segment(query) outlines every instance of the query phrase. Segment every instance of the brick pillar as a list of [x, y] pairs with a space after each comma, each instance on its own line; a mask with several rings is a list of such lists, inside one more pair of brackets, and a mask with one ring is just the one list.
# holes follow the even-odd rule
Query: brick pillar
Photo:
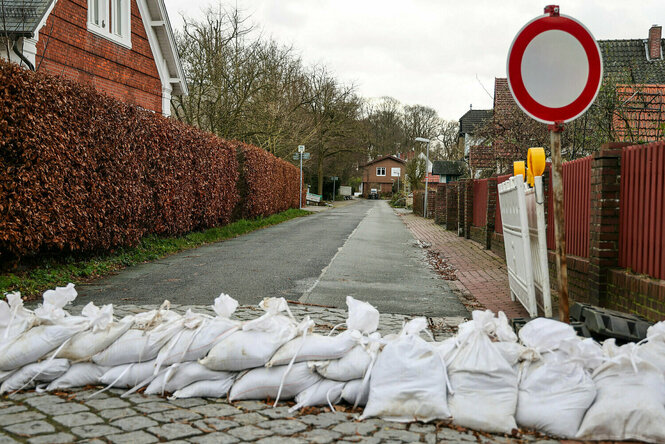
[[446, 185], [446, 230], [457, 231], [458, 229], [458, 200], [457, 183], [453, 182]]
[[491, 244], [492, 234], [495, 229], [496, 209], [498, 196], [497, 179], [495, 176], [488, 179], [488, 187], [486, 225], [486, 230], [485, 249], [491, 249]]
[[465, 217], [466, 214], [465, 209], [465, 192], [466, 186], [465, 181], [461, 180], [457, 182], [457, 192], [458, 208], [457, 206], [458, 214], [458, 229], [457, 227], [458, 236], [464, 237]]
[[473, 183], [474, 183], [473, 179], [465, 179], [465, 207], [464, 234], [466, 239], [470, 239], [471, 233], [470, 229], [472, 224], [473, 218]]
[[437, 185], [436, 193], [435, 206], [435, 223], [437, 224], [444, 225], [446, 218], [446, 183], [442, 183]]
[[435, 188], [429, 188], [428, 192], [427, 213], [427, 218], [432, 219], [434, 219], [435, 215], [435, 208], [437, 189]]
[[591, 175], [590, 242], [589, 275], [589, 297], [591, 304], [606, 306], [607, 284], [609, 270], [618, 266], [619, 250], [619, 216], [621, 179], [620, 175], [622, 146], [630, 145], [627, 143], [610, 143], [602, 146], [601, 150], [593, 154]]

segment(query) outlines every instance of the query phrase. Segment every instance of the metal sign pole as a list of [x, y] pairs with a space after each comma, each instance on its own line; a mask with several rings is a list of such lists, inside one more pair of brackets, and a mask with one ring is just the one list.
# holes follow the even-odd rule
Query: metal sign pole
[[299, 153], [300, 163], [300, 190], [299, 201], [300, 207], [299, 207], [302, 211], [302, 183], [303, 179], [302, 174], [302, 165], [303, 157], [302, 153]]
[[549, 125], [551, 144], [553, 196], [555, 238], [556, 240], [556, 262], [558, 279], [559, 299], [559, 318], [561, 322], [569, 323], [569, 307], [566, 254], [565, 243], [565, 226], [563, 196], [562, 166], [561, 149], [561, 134], [564, 128], [562, 122], [558, 122], [553, 125]]
[[337, 178], [333, 177], [333, 197], [332, 199], [334, 204], [335, 198], [335, 185], [336, 179]]

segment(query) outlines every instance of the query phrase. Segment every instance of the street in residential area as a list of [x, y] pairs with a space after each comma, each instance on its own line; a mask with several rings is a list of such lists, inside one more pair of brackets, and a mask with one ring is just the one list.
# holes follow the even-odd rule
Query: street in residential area
[[222, 292], [229, 294], [243, 305], [258, 304], [264, 297], [284, 297], [289, 300], [344, 308], [347, 295], [371, 302], [380, 312], [416, 315], [466, 317], [468, 313], [446, 281], [439, 278], [429, 266], [423, 249], [386, 201], [364, 199], [257, 231], [241, 237], [187, 251], [153, 262], [129, 268], [115, 275], [78, 288], [77, 303], [160, 304], [164, 299], [198, 305], [208, 304]]

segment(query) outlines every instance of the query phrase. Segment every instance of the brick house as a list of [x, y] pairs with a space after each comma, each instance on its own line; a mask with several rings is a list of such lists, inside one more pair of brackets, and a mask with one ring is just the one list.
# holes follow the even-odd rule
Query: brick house
[[363, 170], [362, 179], [361, 190], [363, 197], [368, 197], [371, 189], [374, 188], [381, 194], [387, 194], [392, 193], [393, 182], [397, 185], [399, 183], [400, 189], [404, 188], [405, 184], [404, 180], [405, 176], [405, 166], [406, 162], [402, 159], [391, 155], [387, 155], [373, 160], [362, 166]]
[[84, 82], [117, 99], [169, 116], [171, 95], [187, 95], [187, 88], [169, 20], [163, 0], [4, 0], [4, 6], [0, 14], [0, 56], [32, 69], [59, 75], [72, 80]]
[[481, 129], [492, 122], [493, 110], [474, 110], [470, 108], [459, 120], [458, 149], [463, 155], [472, 171], [472, 177], [475, 177], [482, 169], [486, 168], [495, 169], [495, 160], [491, 148], [487, 146], [486, 141], [479, 133]]
[[662, 37], [662, 27], [654, 24], [649, 30], [648, 39], [607, 40], [598, 41], [603, 56], [605, 80], [615, 84], [617, 107], [614, 114], [613, 124], [617, 139], [621, 141], [644, 142], [660, 140], [665, 136], [665, 41]]

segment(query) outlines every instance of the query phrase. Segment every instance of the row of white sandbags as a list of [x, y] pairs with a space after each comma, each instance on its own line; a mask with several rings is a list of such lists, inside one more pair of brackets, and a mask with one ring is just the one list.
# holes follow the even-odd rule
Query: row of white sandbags
[[[581, 340], [568, 325], [545, 319], [533, 320], [520, 331], [520, 345], [502, 313], [496, 319], [491, 312], [473, 312], [473, 320], [461, 325], [457, 336], [441, 343], [426, 342], [417, 335], [427, 326], [423, 318], [408, 323], [401, 334], [380, 341], [384, 347], [375, 364], [365, 349], [357, 375], [365, 373], [362, 379], [336, 381], [320, 371], [345, 361], [355, 362], [348, 347], [338, 360], [321, 352], [340, 340], [308, 334], [307, 321], [298, 328], [293, 319], [279, 314], [286, 309], [279, 300], [269, 300], [262, 304], [268, 313], [235, 329], [228, 339], [239, 336], [241, 340], [214, 347], [202, 362], [217, 368], [211, 369], [193, 361], [204, 355], [193, 346], [199, 333], [205, 329], [191, 313], [185, 316], [187, 328], [181, 329], [155, 351], [152, 342], [144, 340], [138, 348], [128, 343], [118, 348], [124, 350], [133, 349], [134, 356], [97, 376], [103, 384], [130, 387], [149, 383], [146, 393], [175, 392], [176, 396], [219, 396], [230, 390], [229, 399], [295, 398], [299, 406], [336, 403], [344, 391], [352, 393], [356, 403], [362, 405], [362, 397], [368, 399], [363, 417], [376, 416], [402, 421], [452, 418], [459, 425], [494, 432], [508, 433], [519, 425], [557, 436], [596, 439], [637, 439], [656, 442], [665, 440], [659, 426], [665, 418], [663, 372], [664, 329], [662, 323], [651, 328], [647, 343], [618, 347], [608, 340], [602, 348], [591, 340]], [[170, 324], [168, 311], [146, 314], [137, 329], [150, 328], [153, 339], [162, 337], [153, 333]], [[235, 306], [218, 298], [215, 310], [226, 323]], [[109, 347], [104, 354], [91, 356], [94, 363], [114, 356]], [[265, 364], [269, 366], [237, 374], [233, 372]], [[251, 359], [228, 359], [238, 354], [249, 353]], [[353, 325], [353, 311], [350, 307], [348, 324]], [[357, 317], [366, 317], [370, 312], [356, 311]], [[72, 372], [84, 364], [74, 364], [67, 373]], [[40, 374], [34, 381], [51, 377]], [[295, 361], [311, 361], [306, 363], [292, 365]], [[155, 361], [139, 363], [149, 357]], [[156, 317], [164, 318], [158, 326]], [[212, 352], [219, 347], [220, 356]]]
[[[24, 308], [18, 294], [8, 295], [9, 304], [0, 301], [0, 371], [1, 393], [15, 390], [39, 383], [51, 382], [47, 389], [64, 388], [99, 383], [117, 387], [140, 387], [150, 382], [148, 390], [151, 394], [162, 380], [161, 393], [187, 387], [173, 384], [175, 374], [185, 375], [200, 389], [185, 391], [191, 396], [207, 393], [201, 390], [206, 381], [233, 381], [234, 372], [260, 367], [284, 366], [303, 361], [313, 361], [312, 366], [320, 375], [345, 381], [361, 377], [377, 348], [378, 311], [369, 304], [348, 297], [349, 313], [348, 330], [336, 336], [307, 335], [314, 323], [307, 318], [298, 324], [292, 316], [284, 299], [268, 298], [259, 305], [267, 312], [259, 318], [243, 323], [229, 318], [237, 306], [237, 302], [225, 294], [217, 298], [213, 307], [216, 317], [188, 312], [183, 316], [170, 312], [167, 307], [113, 321], [111, 306], [104, 306], [101, 310], [90, 304], [83, 309], [82, 316], [69, 316], [63, 307], [77, 296], [72, 285], [44, 293], [44, 304], [33, 312]], [[178, 367], [186, 362], [188, 371]]]

